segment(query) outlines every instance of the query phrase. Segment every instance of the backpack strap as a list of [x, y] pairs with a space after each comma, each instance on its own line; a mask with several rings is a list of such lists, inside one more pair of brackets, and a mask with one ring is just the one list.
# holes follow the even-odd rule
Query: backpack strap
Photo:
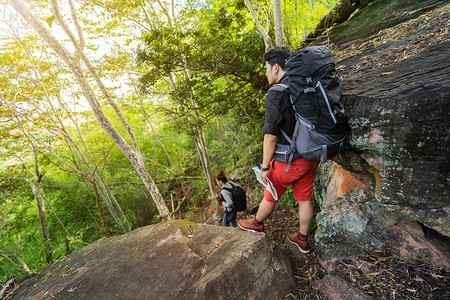
[[279, 83], [281, 84], [274, 84], [268, 91], [274, 90], [277, 91], [283, 92], [289, 88], [289, 85], [287, 84], [283, 84]]
[[327, 106], [330, 114], [334, 122], [335, 125], [337, 122], [336, 118], [331, 108], [329, 100], [325, 91], [320, 81], [319, 80], [317, 85], [318, 85], [326, 101]]
[[[289, 137], [285, 131], [281, 129], [281, 132], [286, 139], [291, 145], [290, 149], [295, 149], [296, 138], [299, 125], [299, 121], [297, 119], [296, 124], [294, 130], [293, 137], [292, 139], [290, 138]], [[268, 91], [273, 90], [277, 91], [284, 92], [289, 89], [289, 85], [280, 83], [281, 84], [274, 84]], [[289, 154], [288, 160], [288, 164], [285, 173], [287, 174], [290, 168], [290, 165], [293, 159], [296, 152], [296, 151], [291, 150]], [[289, 94], [289, 98], [291, 102], [293, 108], [296, 115], [297, 116], [294, 103]]]
[[[286, 132], [281, 129], [281, 131], [283, 135], [287, 140], [287, 141], [291, 143], [291, 149], [296, 149], [297, 135], [300, 125], [304, 126], [310, 129], [314, 129], [314, 126], [311, 124], [306, 120], [299, 115], [299, 114], [295, 113], [296, 119], [295, 127], [294, 128], [292, 140], [289, 137]], [[288, 163], [285, 173], [287, 174], [290, 168], [291, 163], [296, 153], [299, 155], [301, 154], [296, 151], [291, 151], [289, 155], [287, 163]], [[292, 107], [293, 106], [295, 112], [295, 106], [291, 98]]]
[[233, 189], [234, 188], [223, 187], [222, 186], [221, 190], [225, 190], [230, 192], [231, 194]]
[[290, 168], [290, 166], [296, 152], [297, 151], [293, 151], [292, 149], [295, 149], [296, 140], [297, 136], [297, 130], [298, 132], [299, 123], [297, 119], [294, 129], [292, 141], [286, 133], [281, 128], [281, 131], [283, 135], [287, 140], [287, 141], [291, 143], [291, 152], [290, 151], [288, 159], [287, 164], [288, 162], [287, 167], [285, 173], [287, 174]]
[[[233, 186], [231, 188], [227, 187], [222, 187], [221, 190], [223, 190], [227, 191], [231, 194], [231, 198], [233, 203], [231, 207], [230, 207], [231, 209], [234, 205], [233, 198], [233, 194], [232, 192], [235, 185], [231, 182], [229, 183]], [[222, 195], [221, 193], [220, 195], [223, 201], [225, 201], [225, 200]]]

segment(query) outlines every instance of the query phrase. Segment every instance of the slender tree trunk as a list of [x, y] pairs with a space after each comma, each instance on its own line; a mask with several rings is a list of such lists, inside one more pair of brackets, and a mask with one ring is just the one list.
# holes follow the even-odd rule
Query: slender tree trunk
[[[216, 191], [213, 177], [210, 165], [209, 158], [207, 150], [205, 138], [201, 121], [199, 116], [197, 112], [197, 105], [194, 99], [195, 92], [191, 87], [191, 95], [190, 99], [194, 112], [195, 121], [196, 125], [193, 126], [187, 112], [186, 113], [186, 119], [193, 133], [192, 137], [198, 151], [203, 170], [209, 186], [211, 196], [216, 198]], [[176, 18], [175, 11], [175, 1], [171, 0], [172, 13], [172, 17], [170, 14], [169, 9], [166, 8], [160, 0], [157, 0], [158, 4], [160, 5], [161, 9], [166, 16], [169, 22], [170, 27], [175, 23]], [[173, 89], [176, 87], [174, 77], [172, 72], [171, 74], [169, 80]], [[190, 81], [189, 72], [185, 65], [183, 72], [187, 80]]]
[[[98, 177], [97, 180], [100, 185], [101, 189], [100, 190], [103, 195], [102, 197], [103, 199], [107, 198], [111, 200], [109, 201], [114, 204], [117, 208], [121, 216], [125, 222], [127, 227], [127, 231], [131, 231], [131, 226], [128, 220], [121, 207], [114, 196], [109, 187], [101, 175], [95, 174], [96, 177]], [[120, 223], [119, 225], [122, 227]]]
[[173, 163], [168, 153], [166, 148], [162, 142], [159, 139], [157, 135], [153, 125], [150, 120], [148, 115], [141, 95], [133, 77], [132, 78], [131, 72], [127, 68], [127, 73], [133, 85], [135, 91], [139, 98], [142, 109], [143, 116], [144, 118], [144, 122], [150, 127], [157, 142], [162, 148], [167, 158], [168, 162], [168, 166], [171, 167], [173, 166]]
[[[35, 170], [36, 186], [32, 185], [32, 188], [35, 194], [40, 219], [42, 234], [43, 232], [44, 244], [47, 250], [46, 256], [46, 260], [48, 264], [53, 263], [53, 258], [52, 251], [50, 243], [50, 236], [48, 228], [48, 225], [46, 217], [44, 202], [44, 193], [42, 187], [41, 188], [43, 174], [39, 173], [39, 168], [37, 156], [37, 150], [32, 142], [31, 144], [33, 149], [34, 158], [35, 162]], [[28, 133], [27, 136], [29, 138]]]
[[185, 110], [186, 120], [191, 132], [191, 137], [193, 140], [199, 155], [199, 157], [203, 172], [207, 180], [210, 191], [212, 197], [216, 197], [215, 190], [211, 193], [211, 188], [212, 174], [209, 168], [209, 171], [208, 168], [208, 164], [206, 160], [205, 161], [205, 156], [207, 159], [207, 153], [205, 153], [206, 149], [204, 151], [202, 148], [201, 141], [200, 143], [199, 139], [201, 135], [198, 131], [198, 127], [194, 127], [190, 118], [187, 112]]
[[[77, 131], [78, 137], [87, 155], [82, 152], [66, 129], [64, 122], [60, 118], [51, 101], [48, 101], [53, 112], [57, 122], [60, 128], [58, 132], [62, 135], [71, 150], [72, 150], [81, 166], [75, 171], [79, 173], [85, 173], [94, 174], [97, 183], [98, 181], [97, 189], [107, 208], [117, 225], [125, 232], [127, 231], [119, 220], [117, 215], [115, 212], [111, 199], [113, 199], [114, 203], [117, 207], [122, 217], [128, 225], [128, 231], [131, 230], [129, 223], [120, 206], [115, 199], [103, 178], [98, 172], [94, 172], [90, 164], [95, 165], [95, 162], [91, 154], [91, 152], [86, 145], [77, 122], [70, 115], [69, 117]], [[53, 155], [59, 160], [64, 163], [59, 156]], [[63, 102], [57, 97], [63, 107], [64, 106]], [[98, 189], [98, 184], [101, 188]], [[84, 170], [78, 170], [82, 168]]]
[[275, 37], [276, 45], [284, 45], [285, 40], [284, 35], [283, 19], [282, 4], [281, 0], [273, 0], [274, 21], [275, 29]]
[[[191, 88], [191, 95], [190, 100], [192, 105], [194, 109], [194, 115], [196, 119], [196, 128], [195, 132], [197, 133], [197, 138], [198, 146], [200, 157], [202, 161], [202, 165], [204, 166], [204, 170], [205, 176], [207, 180], [210, 191], [210, 195], [215, 198], [217, 197], [217, 193], [215, 188], [214, 179], [210, 165], [209, 158], [207, 150], [205, 138], [202, 125], [200, 121], [200, 117], [197, 112], [197, 105], [194, 99], [195, 91]], [[184, 69], [185, 78], [189, 81], [191, 80], [187, 69]]]
[[[76, 129], [78, 134], [78, 137], [87, 154], [87, 157], [82, 153], [68, 133], [63, 122], [59, 118], [57, 113], [54, 114], [58, 117], [58, 121], [63, 132], [63, 136], [68, 142], [71, 148], [73, 148], [75, 152], [79, 158], [80, 163], [85, 167], [90, 174], [94, 173], [96, 181], [100, 187], [99, 191], [101, 197], [105, 203], [110, 213], [119, 227], [124, 231], [132, 231], [128, 220], [116, 199], [109, 188], [102, 175], [97, 172], [94, 172], [91, 167], [88, 160], [90, 160], [91, 164], [95, 166], [95, 162], [91, 154], [91, 152], [86, 145], [77, 122], [71, 116], [70, 118]], [[127, 226], [127, 230], [123, 227], [121, 222], [119, 221], [112, 204], [116, 206], [121, 216], [125, 222]]]
[[51, 210], [54, 216], [65, 232], [68, 237], [72, 238], [71, 234], [69, 233], [62, 222], [59, 218], [52, 206], [48, 200], [43, 190], [42, 192], [43, 198], [44, 198], [47, 205]]
[[28, 266], [26, 264], [19, 256], [17, 252], [14, 252], [12, 255], [17, 262], [21, 265], [23, 269], [26, 273], [30, 274], [32, 273]]
[[94, 190], [95, 197], [97, 210], [99, 213], [100, 218], [102, 226], [102, 227], [106, 236], [110, 238], [111, 234], [106, 225], [106, 223], [104, 218], [103, 211], [100, 204], [96, 182], [96, 181], [94, 177], [92, 175], [90, 180], [93, 186]]
[[[191, 132], [191, 136], [197, 149], [201, 163], [203, 171], [207, 180], [210, 191], [210, 196], [216, 198], [217, 194], [214, 183], [214, 177], [211, 170], [207, 150], [205, 139], [202, 126], [198, 115], [196, 110], [197, 106], [193, 98], [195, 94], [194, 90], [191, 87], [191, 96], [190, 100], [193, 108], [195, 120], [196, 125], [194, 125], [190, 118], [188, 111], [184, 110], [184, 108], [182, 105], [183, 112], [186, 117], [186, 120]], [[173, 89], [176, 89], [175, 81], [172, 73], [169, 81]], [[183, 72], [184, 73], [186, 80], [190, 81], [189, 73], [185, 68]]]
[[33, 191], [34, 191], [38, 209], [39, 213], [41, 228], [44, 240], [44, 244], [47, 250], [46, 257], [46, 262], [49, 264], [53, 262], [52, 251], [50, 244], [50, 237], [48, 227], [44, 205], [43, 192], [39, 182], [35, 185], [37, 186], [32, 185]]
[[199, 123], [198, 128], [201, 151], [201, 155], [202, 155], [205, 166], [205, 175], [207, 179], [210, 191], [210, 196], [216, 198], [217, 196], [215, 185], [214, 176], [211, 169], [209, 158], [207, 151], [205, 138], [202, 126]]
[[218, 118], [216, 115], [215, 120], [217, 128], [217, 132], [218, 138], [220, 141], [223, 141], [222, 131], [221, 130]]
[[172, 192], [170, 195], [171, 200], [172, 214], [174, 214], [175, 210], [173, 196]]
[[[76, 144], [72, 137], [68, 133], [63, 122], [59, 118], [55, 110], [54, 111], [57, 119], [61, 128], [62, 134], [69, 145], [69, 147], [73, 150], [84, 169], [84, 173], [94, 174], [94, 177], [96, 181], [97, 189], [107, 208], [116, 223], [124, 232], [131, 230], [128, 220], [122, 210], [119, 204], [110, 190], [107, 184], [104, 180], [102, 176], [99, 172], [94, 172], [90, 164], [96, 165], [90, 151], [86, 145], [77, 122], [71, 117], [70, 118], [76, 129], [78, 134], [78, 137], [83, 147], [87, 154], [87, 158], [83, 153]], [[126, 223], [128, 228], [128, 230], [124, 228], [119, 220], [117, 215], [114, 209], [113, 204], [117, 207], [121, 216]]]
[[[245, 0], [245, 3], [248, 9], [251, 14], [253, 19], [259, 30], [264, 40], [265, 45], [266, 49], [267, 50], [274, 46], [271, 38], [268, 32], [269, 28], [267, 28], [267, 30], [264, 29], [255, 12], [254, 11], [252, 6], [249, 0]], [[270, 21], [268, 17], [266, 21], [269, 26], [270, 22]]]
[[72, 252], [71, 248], [70, 247], [69, 239], [66, 237], [65, 239], [65, 243], [67, 255], [71, 254]]
[[[65, 62], [68, 65], [76, 79], [84, 95], [91, 107], [97, 120], [102, 127], [130, 161], [138, 173], [153, 199], [158, 210], [162, 218], [169, 218], [169, 210], [159, 190], [145, 166], [143, 159], [137, 144], [133, 141], [134, 151], [112, 124], [103, 111], [81, 67], [79, 62], [74, 55], [73, 55], [62, 46], [30, 11], [21, 0], [9, 0], [9, 4], [30, 24], [43, 39]], [[83, 58], [84, 63], [90, 65], [83, 53], [79, 48], [79, 43], [72, 41], [77, 50], [77, 54]], [[95, 76], [95, 70], [91, 69], [90, 70], [100, 88], [104, 93], [106, 90], [99, 78]], [[129, 134], [133, 137], [130, 127], [123, 123]], [[106, 95], [107, 100], [111, 103], [111, 99]], [[117, 107], [113, 107], [117, 114]], [[123, 117], [120, 121], [124, 122]]]
[[37, 155], [37, 150], [30, 135], [26, 129], [23, 123], [14, 107], [9, 105], [0, 93], [0, 97], [11, 112], [14, 118], [15, 123], [22, 129], [22, 131], [29, 141], [33, 152], [35, 166], [34, 174], [29, 170], [34, 177], [35, 178], [35, 182], [26, 179], [26, 181], [30, 183], [33, 192], [35, 196], [37, 202], [37, 206], [40, 219], [40, 223], [44, 241], [44, 244], [47, 250], [46, 257], [47, 264], [53, 262], [51, 245], [50, 244], [50, 238], [46, 216], [44, 202], [44, 194], [43, 190], [41, 186], [43, 174], [40, 173]]

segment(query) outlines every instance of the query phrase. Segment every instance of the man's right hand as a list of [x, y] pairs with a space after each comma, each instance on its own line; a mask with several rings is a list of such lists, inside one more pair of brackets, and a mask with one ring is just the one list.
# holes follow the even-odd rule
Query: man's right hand
[[266, 180], [268, 172], [268, 170], [266, 171], [262, 171], [261, 169], [260, 174], [261, 179], [265, 185], [267, 185], [267, 181]]
[[[268, 167], [269, 167], [273, 157], [275, 151], [277, 140], [277, 136], [275, 135], [269, 134], [265, 134], [264, 136], [263, 149], [263, 159], [261, 167], [263, 168]], [[261, 176], [262, 181], [266, 184], [267, 184], [266, 177], [267, 179], [267, 174], [269, 170], [263, 171], [261, 170], [260, 174]]]

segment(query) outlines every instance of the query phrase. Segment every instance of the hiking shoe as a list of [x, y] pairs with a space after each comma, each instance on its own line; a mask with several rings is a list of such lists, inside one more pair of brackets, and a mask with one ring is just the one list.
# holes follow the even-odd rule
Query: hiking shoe
[[287, 237], [290, 242], [298, 247], [301, 252], [306, 254], [310, 252], [310, 248], [307, 236], [301, 234], [301, 236], [299, 236], [300, 234], [296, 232], [291, 232], [293, 233], [288, 233]]
[[254, 219], [247, 220], [243, 219], [240, 219], [238, 222], [238, 226], [242, 229], [247, 231], [258, 232], [263, 232], [264, 230], [264, 226], [263, 224], [259, 225], [254, 223]]

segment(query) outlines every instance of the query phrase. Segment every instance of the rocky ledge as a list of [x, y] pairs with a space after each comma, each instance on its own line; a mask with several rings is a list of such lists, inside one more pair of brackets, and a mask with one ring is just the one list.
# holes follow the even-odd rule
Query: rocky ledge
[[13, 299], [281, 299], [295, 288], [288, 261], [277, 245], [265, 233], [249, 233], [236, 228], [227, 228], [184, 221], [174, 220], [137, 229], [124, 235], [108, 239], [104, 238], [78, 250], [31, 278], [23, 282]]

